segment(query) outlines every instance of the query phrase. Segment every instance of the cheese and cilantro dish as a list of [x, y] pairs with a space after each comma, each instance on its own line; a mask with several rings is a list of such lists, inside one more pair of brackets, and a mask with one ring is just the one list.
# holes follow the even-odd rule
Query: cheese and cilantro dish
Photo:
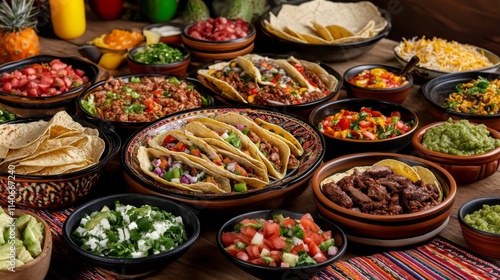
[[187, 240], [187, 234], [181, 217], [177, 217], [170, 213], [153, 206], [145, 205], [138, 207], [122, 204], [116, 200], [114, 211], [106, 206], [100, 211], [96, 211], [89, 215], [87, 214], [83, 217], [77, 229], [72, 233], [72, 237], [76, 244], [85, 250], [102, 256], [121, 258], [136, 258], [143, 257], [168, 251], [175, 248]]
[[447, 72], [457, 72], [475, 70], [481, 69], [493, 66], [492, 62], [485, 56], [483, 51], [478, 50], [475, 46], [465, 44], [461, 44], [455, 41], [448, 41], [444, 39], [434, 37], [431, 39], [426, 39], [424, 35], [421, 39], [413, 38], [409, 40], [405, 39], [396, 46], [395, 51], [403, 60], [408, 61], [415, 55], [419, 57], [420, 61], [417, 66], [429, 69]]

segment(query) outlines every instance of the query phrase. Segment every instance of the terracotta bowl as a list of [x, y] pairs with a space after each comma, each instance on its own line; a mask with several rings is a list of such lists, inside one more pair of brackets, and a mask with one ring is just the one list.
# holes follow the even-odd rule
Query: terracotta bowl
[[300, 219], [304, 214], [299, 213], [276, 209], [277, 210], [263, 210], [251, 212], [236, 216], [225, 223], [219, 230], [217, 236], [217, 245], [223, 255], [239, 268], [247, 273], [260, 279], [308, 279], [313, 276], [318, 272], [340, 259], [347, 249], [347, 240], [345, 235], [341, 229], [334, 223], [319, 217], [314, 217], [314, 221], [324, 231], [331, 230], [338, 252], [333, 256], [329, 257], [326, 261], [312, 265], [302, 266], [297, 266], [292, 268], [278, 267], [273, 267], [255, 264], [241, 260], [230, 254], [225, 248], [222, 238], [223, 232], [233, 232], [235, 225], [245, 219], [249, 219], [262, 218], [268, 220], [272, 220], [275, 213], [280, 213], [285, 217], [289, 217], [295, 219]]
[[[278, 208], [300, 195], [307, 189], [307, 184], [316, 168], [321, 164], [324, 154], [324, 144], [323, 139], [316, 128], [295, 117], [281, 113], [265, 110], [240, 107], [219, 107], [194, 110], [179, 113], [157, 121], [141, 129], [128, 138], [123, 147], [121, 157], [124, 177], [130, 192], [153, 194], [169, 198], [192, 206], [201, 211], [228, 211], [239, 212], [262, 208]], [[231, 192], [220, 194], [196, 193], [174, 188], [158, 182], [142, 172], [136, 158], [139, 147], [146, 146], [149, 139], [165, 131], [181, 128], [195, 118], [200, 117], [210, 117], [228, 112], [233, 112], [247, 114], [250, 118], [257, 117], [280, 126], [285, 126], [288, 131], [298, 139], [304, 148], [303, 156], [296, 157], [299, 161], [299, 167], [288, 171], [284, 178], [278, 180], [270, 178], [269, 185], [259, 189], [249, 189], [244, 192]]]
[[472, 122], [477, 123], [482, 123], [491, 128], [496, 130], [500, 130], [500, 114], [484, 115], [461, 113], [448, 109], [443, 106], [449, 95], [455, 92], [455, 88], [458, 84], [470, 81], [476, 79], [480, 76], [489, 80], [500, 79], [500, 73], [492, 73], [475, 71], [473, 72], [469, 72], [448, 74], [437, 77], [422, 85], [421, 90], [425, 100], [425, 104], [430, 114], [437, 120], [441, 120], [445, 121], [449, 118], [456, 119], [467, 119]]
[[[465, 156], [451, 155], [430, 150], [426, 148], [422, 145], [423, 137], [430, 128], [443, 124], [445, 122], [436, 122], [425, 126], [417, 130], [412, 139], [412, 145], [415, 151], [418, 156], [438, 164], [449, 172], [454, 178], [457, 183], [463, 183], [476, 181], [488, 177], [496, 172], [500, 163], [500, 147], [483, 154], [471, 156]], [[491, 136], [497, 139], [500, 139], [500, 132], [490, 128], [488, 128]]]
[[149, 64], [138, 61], [134, 59], [135, 54], [145, 48], [145, 46], [142, 46], [131, 49], [128, 53], [127, 58], [127, 62], [130, 69], [131, 74], [168, 74], [172, 75], [185, 76], [188, 67], [191, 60], [191, 53], [187, 49], [180, 45], [169, 44], [170, 47], [179, 49], [182, 53], [184, 55], [184, 59], [181, 61], [171, 63], [163, 64]]
[[1, 106], [20, 117], [28, 117], [32, 116], [54, 114], [59, 111], [63, 110], [74, 111], [74, 101], [79, 94], [96, 81], [99, 76], [100, 72], [99, 68], [94, 64], [82, 59], [78, 57], [59, 57], [48, 55], [40, 55], [9, 63], [4, 64], [0, 66], [0, 75], [7, 73], [11, 73], [16, 70], [21, 70], [31, 65], [36, 63], [40, 64], [44, 63], [48, 63], [55, 59], [59, 59], [64, 63], [71, 66], [74, 69], [78, 69], [83, 70], [89, 81], [80, 86], [73, 88], [66, 92], [58, 95], [46, 97], [41, 97], [21, 96], [9, 93], [2, 90], [2, 83], [0, 83], [0, 102]]
[[405, 122], [414, 121], [410, 131], [404, 134], [391, 138], [376, 140], [364, 140], [344, 139], [333, 137], [323, 133], [327, 145], [326, 158], [330, 159], [336, 156], [352, 153], [365, 152], [397, 152], [402, 150], [411, 143], [412, 136], [415, 132], [419, 124], [419, 120], [416, 114], [411, 110], [400, 104], [372, 99], [350, 98], [352, 99], [343, 99], [325, 103], [318, 106], [309, 114], [309, 123], [316, 127], [328, 116], [334, 115], [344, 109], [358, 112], [363, 107], [368, 107], [373, 110], [377, 110], [386, 116], [390, 116], [390, 112], [397, 111], [401, 113], [401, 119]]
[[[455, 198], [457, 187], [453, 177], [444, 169], [435, 163], [416, 157], [393, 153], [358, 153], [336, 158], [327, 162], [315, 171], [311, 180], [312, 188], [317, 208], [321, 216], [333, 221], [343, 229], [349, 240], [351, 236], [355, 238], [374, 239], [380, 240], [380, 244], [385, 241], [406, 239], [408, 241], [405, 245], [410, 244], [414, 241], [422, 241], [419, 236], [424, 236], [428, 239], [438, 234], [435, 230], [448, 221]], [[345, 208], [335, 203], [325, 196], [320, 188], [320, 183], [325, 179], [336, 173], [344, 172], [354, 167], [371, 165], [383, 159], [392, 159], [401, 161], [411, 166], [423, 166], [432, 172], [440, 183], [443, 189], [443, 202], [429, 209], [413, 213], [396, 215], [379, 215], [363, 213]], [[432, 231], [434, 235], [427, 235]]]
[[[48, 272], [50, 266], [52, 251], [53, 243], [51, 229], [45, 221], [45, 220], [33, 212], [27, 210], [15, 209], [14, 212], [14, 217], [18, 218], [23, 215], [26, 214], [33, 216], [36, 220], [44, 225], [44, 237], [41, 254], [29, 262], [25, 264], [15, 268], [15, 272], [7, 270], [0, 270], [0, 279], [19, 280], [29, 279], [38, 280], [43, 280]], [[5, 213], [9, 213], [8, 208], [4, 208]]]
[[413, 76], [409, 73], [405, 75], [406, 80], [409, 83], [397, 88], [387, 88], [383, 89], [373, 88], [366, 88], [358, 86], [349, 82], [350, 79], [364, 70], [369, 70], [375, 68], [383, 68], [395, 74], [400, 73], [401, 68], [380, 64], [365, 64], [361, 65], [358, 65], [348, 69], [343, 75], [344, 85], [347, 91], [347, 96], [357, 98], [368, 98], [381, 100], [403, 104], [407, 97], [413, 84]]
[[[105, 274], [115, 277], [117, 279], [134, 279], [141, 278], [156, 271], [180, 258], [191, 246], [197, 239], [200, 233], [200, 222], [192, 209], [182, 204], [163, 198], [157, 196], [133, 194], [119, 194], [99, 198], [91, 201], [77, 208], [66, 220], [63, 226], [63, 237], [72, 252], [77, 255], [80, 259], [92, 265]], [[80, 248], [76, 242], [72, 239], [71, 235], [79, 225], [82, 218], [87, 214], [89, 215], [95, 211], [100, 211], [105, 205], [113, 209], [115, 201], [119, 201], [123, 204], [139, 207], [143, 205], [148, 205], [156, 207], [171, 213], [182, 218], [188, 237], [187, 241], [168, 251], [157, 254], [144, 257], [134, 258], [116, 258], [97, 255]]]
[[[83, 199], [92, 192], [98, 183], [105, 166], [118, 152], [120, 148], [121, 141], [118, 135], [107, 122], [102, 121], [97, 124], [85, 117], [79, 116], [72, 116], [74, 120], [86, 127], [94, 128], [98, 129], [100, 137], [105, 141], [106, 147], [100, 159], [99, 163], [84, 169], [78, 171], [65, 174], [55, 175], [27, 175], [15, 174], [14, 180], [9, 172], [0, 172], [0, 193], [3, 201], [7, 204], [9, 195], [9, 187], [14, 181], [17, 190], [14, 197], [15, 203], [29, 208], [42, 209], [57, 209], [67, 207], [74, 203]], [[10, 123], [20, 123], [37, 121], [42, 119], [46, 121], [50, 120], [51, 116], [45, 117], [36, 117], [17, 120]], [[15, 173], [15, 165], [13, 170]]]
[[183, 25], [182, 23], [174, 22], [165, 22], [161, 23], [157, 23], [148, 25], [143, 28], [143, 30], [149, 30], [158, 33], [160, 37], [159, 41], [167, 44], [182, 44], [181, 33], [182, 33]]
[[488, 198], [480, 198], [469, 201], [463, 204], [460, 208], [457, 215], [464, 239], [470, 249], [479, 254], [492, 258], [500, 259], [500, 250], [497, 249], [500, 247], [500, 234], [496, 233], [490, 233], [473, 227], [465, 222], [464, 218], [465, 216], [483, 208], [483, 205], [488, 205], [492, 206], [496, 205], [500, 205], [500, 197], [492, 197]]
[[214, 61], [223, 60], [229, 60], [252, 52], [254, 48], [254, 42], [240, 49], [233, 50], [227, 51], [219, 51], [221, 52], [213, 51], [215, 52], [210, 51], [206, 51], [194, 49], [187, 47], [191, 53], [194, 61], [205, 63], [209, 63]]
[[[82, 101], [86, 100], [97, 90], [106, 83], [105, 79], [94, 84], [81, 94], [76, 101], [77, 113], [85, 116], [97, 122], [105, 121], [110, 123], [116, 130], [123, 139], [125, 139], [133, 133], [151, 122], [124, 122], [112, 120], [106, 120], [98, 116], [94, 115], [90, 112], [82, 105]], [[178, 79], [187, 81], [190, 84], [199, 92], [206, 102], [201, 107], [212, 107], [214, 104], [214, 99], [210, 90], [209, 90], [197, 80], [189, 77], [181, 77], [173, 75], [145, 74], [138, 74], [134, 75], [126, 75], [114, 77], [114, 79], [121, 79], [128, 82], [131, 77], [149, 77], [156, 76], [175, 77]]]

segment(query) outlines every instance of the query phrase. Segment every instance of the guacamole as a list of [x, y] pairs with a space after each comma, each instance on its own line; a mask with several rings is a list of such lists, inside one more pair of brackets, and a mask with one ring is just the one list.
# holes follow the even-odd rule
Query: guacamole
[[490, 206], [485, 204], [482, 208], [470, 214], [465, 215], [464, 220], [465, 222], [475, 228], [491, 233], [500, 234], [500, 205], [494, 205]]
[[452, 121], [450, 118], [449, 120], [441, 125], [431, 128], [424, 134], [422, 144], [425, 147], [430, 150], [453, 155], [466, 156], [483, 154], [500, 146], [500, 139], [496, 139], [490, 136], [490, 133], [484, 124], [473, 125], [467, 120]]

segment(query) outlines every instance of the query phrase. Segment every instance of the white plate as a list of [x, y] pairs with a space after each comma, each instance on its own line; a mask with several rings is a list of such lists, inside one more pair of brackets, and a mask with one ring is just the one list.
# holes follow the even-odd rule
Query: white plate
[[432, 238], [440, 233], [447, 225], [449, 221], [449, 216], [445, 221], [445, 222], [435, 229], [429, 232], [419, 236], [415, 237], [399, 239], [374, 239], [362, 237], [358, 237], [346, 234], [347, 239], [350, 241], [362, 244], [375, 246], [382, 247], [399, 247], [411, 245], [423, 242]]

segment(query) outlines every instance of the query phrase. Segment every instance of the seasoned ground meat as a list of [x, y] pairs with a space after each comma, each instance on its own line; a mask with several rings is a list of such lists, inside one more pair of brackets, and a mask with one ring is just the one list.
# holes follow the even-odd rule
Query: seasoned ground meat
[[405, 177], [394, 174], [394, 171], [387, 166], [374, 166], [363, 172], [355, 170], [351, 176], [346, 176], [337, 182], [330, 182], [322, 186], [322, 192], [331, 200], [335, 203], [345, 208], [365, 213], [380, 215], [393, 215], [416, 212], [428, 209], [438, 204], [439, 195], [439, 191], [437, 186], [433, 184], [426, 184], [421, 180], [414, 183]]
[[[109, 77], [103, 85], [96, 88], [86, 100], [87, 106], [83, 105], [91, 114], [93, 110], [97, 116], [107, 120], [125, 122], [149, 122], [174, 113], [184, 110], [203, 107], [203, 101], [199, 92], [190, 84], [184, 80], [180, 80], [176, 78], [167, 78], [159, 76], [157, 77], [150, 77], [132, 78], [128, 81], [118, 78]], [[93, 102], [89, 101], [93, 98]]]

